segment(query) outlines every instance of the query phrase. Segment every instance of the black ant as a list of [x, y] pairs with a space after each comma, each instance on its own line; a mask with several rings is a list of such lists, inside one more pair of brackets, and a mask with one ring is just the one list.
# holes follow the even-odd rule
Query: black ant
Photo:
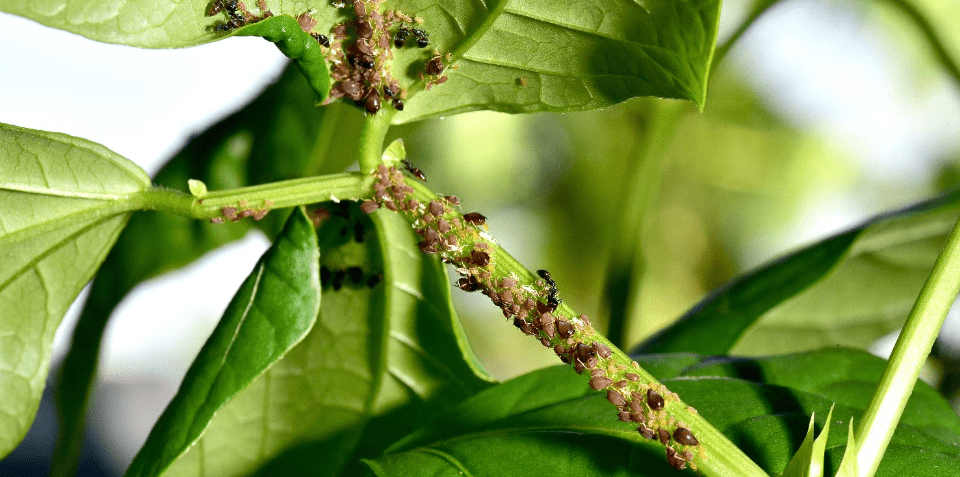
[[311, 36], [313, 36], [318, 42], [321, 45], [328, 48], [330, 47], [329, 39], [325, 35], [318, 33], [312, 33]]
[[[404, 168], [422, 182], [426, 182], [426, 177], [422, 170], [418, 167], [414, 167], [412, 163], [405, 159], [402, 161]], [[402, 110], [402, 103], [399, 109]], [[394, 105], [396, 108], [396, 101]]]
[[405, 44], [406, 39], [410, 33], [410, 29], [404, 26], [400, 26], [395, 34], [394, 39], [394, 44], [396, 48], [403, 48]]
[[426, 48], [429, 44], [429, 38], [427, 33], [420, 29], [416, 28], [411, 30], [412, 35], [417, 39], [417, 46], [420, 48]]
[[563, 302], [557, 296], [558, 292], [556, 284], [547, 270], [538, 270], [537, 273], [540, 277], [546, 281], [550, 288], [547, 297], [547, 305], [552, 309], [549, 311], [554, 311]]

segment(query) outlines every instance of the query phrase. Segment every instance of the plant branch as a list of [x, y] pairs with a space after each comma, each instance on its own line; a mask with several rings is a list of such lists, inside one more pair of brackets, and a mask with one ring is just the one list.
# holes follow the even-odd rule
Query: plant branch
[[140, 208], [161, 211], [197, 219], [215, 219], [224, 217], [224, 208], [269, 210], [331, 200], [337, 201], [347, 199], [355, 200], [370, 196], [371, 190], [365, 184], [366, 176], [356, 173], [343, 173], [283, 181], [261, 185], [204, 193], [199, 197], [170, 189], [154, 188], [134, 196], [131, 200], [139, 201]]
[[873, 476], [888, 445], [916, 383], [922, 366], [928, 356], [945, 318], [960, 291], [960, 221], [958, 221], [951, 233], [916, 301], [893, 350], [877, 390], [859, 426], [856, 459], [862, 476]]
[[[480, 291], [490, 298], [506, 317], [512, 317], [514, 326], [537, 339], [590, 381], [591, 387], [606, 394], [607, 399], [618, 409], [620, 419], [637, 430], [636, 440], [653, 439], [664, 445], [668, 462], [678, 470], [690, 466], [709, 476], [766, 477], [765, 473], [718, 430], [603, 336], [595, 331], [586, 315], [578, 315], [566, 304], [556, 302], [555, 285], [548, 273], [532, 273], [498, 245], [488, 233], [485, 218], [476, 213], [463, 215], [457, 207], [459, 199], [439, 195], [420, 183], [409, 180], [389, 162], [377, 166], [374, 198], [360, 205], [369, 214], [381, 207], [404, 215], [423, 239], [419, 245], [423, 253], [439, 255], [462, 275], [458, 285], [465, 290]], [[672, 437], [684, 432], [691, 433], [689, 440]]]
[[394, 113], [386, 111], [382, 111], [378, 114], [367, 116], [360, 135], [359, 160], [359, 164], [361, 172], [368, 174], [373, 172], [381, 160], [384, 141], [390, 125], [390, 119]]

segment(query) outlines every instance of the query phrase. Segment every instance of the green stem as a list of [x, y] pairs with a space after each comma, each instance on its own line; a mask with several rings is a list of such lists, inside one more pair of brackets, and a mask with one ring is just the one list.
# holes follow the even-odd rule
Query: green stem
[[158, 188], [151, 189], [135, 196], [131, 199], [139, 202], [139, 208], [165, 212], [197, 219], [210, 219], [223, 216], [222, 207], [281, 208], [331, 200], [351, 199], [356, 200], [371, 196], [371, 190], [363, 184], [367, 176], [356, 173], [343, 173], [276, 182], [267, 184], [220, 191], [209, 192], [200, 198], [174, 190]]
[[958, 221], [948, 238], [900, 334], [878, 388], [860, 424], [858, 432], [857, 464], [862, 476], [873, 476], [888, 445], [918, 378], [921, 368], [928, 356], [945, 318], [960, 291], [960, 221]]
[[359, 164], [361, 172], [369, 174], [373, 172], [382, 161], [382, 156], [383, 144], [390, 125], [390, 119], [394, 113], [383, 111], [374, 115], [369, 115], [366, 119], [360, 135]]

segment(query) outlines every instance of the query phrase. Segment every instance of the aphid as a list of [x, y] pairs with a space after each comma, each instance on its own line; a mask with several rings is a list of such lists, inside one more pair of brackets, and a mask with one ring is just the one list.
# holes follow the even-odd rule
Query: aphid
[[665, 403], [663, 397], [652, 389], [647, 389], [647, 403], [651, 410], [657, 411], [662, 409]]
[[223, 207], [221, 211], [224, 217], [225, 217], [232, 220], [237, 216], [237, 209], [234, 207], [226, 206], [228, 207]]
[[366, 285], [371, 288], [375, 287], [382, 279], [383, 278], [382, 274], [376, 274], [371, 276], [370, 276], [366, 282]]
[[400, 26], [397, 30], [394, 37], [394, 45], [396, 48], [400, 48], [404, 47], [406, 39], [410, 33], [410, 30], [404, 26]]
[[332, 276], [332, 272], [326, 266], [322, 266], [320, 270], [321, 279], [321, 283], [324, 287], [325, 286]]
[[371, 200], [366, 200], [361, 203], [360, 208], [362, 212], [369, 214], [373, 212], [379, 208], [379, 205], [375, 201]]
[[490, 257], [488, 253], [482, 251], [476, 250], [471, 251], [471, 258], [473, 263], [481, 267], [484, 267], [488, 265], [490, 261]]
[[425, 240], [418, 243], [418, 245], [421, 251], [426, 254], [432, 254], [437, 252], [435, 244], [431, 244]]
[[467, 278], [460, 278], [458, 281], [458, 286], [464, 291], [468, 292], [472, 292], [480, 289], [480, 284], [474, 276], [471, 276]]
[[398, 98], [393, 98], [392, 103], [394, 109], [398, 111], [402, 111], [404, 108], [404, 104], [402, 100]]
[[367, 14], [363, 0], [355, 0], [353, 3], [355, 13], [358, 18], [364, 18]]
[[657, 431], [658, 436], [658, 440], [664, 445], [668, 444], [670, 439], [670, 433], [666, 430], [660, 427]]
[[312, 35], [318, 42], [321, 45], [328, 48], [330, 47], [329, 39], [325, 35], [317, 33], [312, 34]]
[[621, 421], [624, 422], [631, 422], [632, 418], [629, 412], [625, 411], [621, 411], [618, 416]]
[[638, 425], [638, 431], [644, 438], [651, 439], [655, 439], [655, 432], [642, 423]]
[[[639, 381], [640, 376], [634, 373], [625, 373], [625, 378], [631, 381], [635, 382]], [[596, 343], [595, 346], [596, 348]]]
[[436, 216], [440, 216], [444, 214], [444, 209], [443, 205], [436, 201], [431, 201], [428, 206], [430, 213]]
[[426, 48], [429, 44], [429, 39], [428, 34], [421, 29], [414, 28], [410, 31], [417, 40], [417, 46], [420, 48]]
[[[556, 336], [556, 329], [555, 324], [551, 322], [544, 325], [543, 326], [543, 331], [548, 337], [553, 338]], [[586, 367], [587, 367], [585, 363], [584, 365]]]
[[372, 38], [373, 34], [373, 29], [369, 22], [362, 19], [358, 19], [355, 24], [359, 38], [366, 39]]
[[363, 273], [361, 268], [357, 267], [350, 267], [345, 270], [350, 279], [354, 283], [359, 283], [362, 281]]
[[364, 102], [364, 107], [367, 112], [371, 114], [376, 114], [380, 109], [381, 105], [379, 95], [374, 88], [369, 91]]
[[602, 343], [597, 342], [593, 345], [600, 357], [606, 359], [612, 357], [612, 352], [609, 347]]
[[450, 231], [451, 229], [449, 222], [448, 222], [442, 218], [438, 220], [437, 229], [442, 233], [446, 233]]
[[614, 390], [609, 390], [607, 394], [607, 399], [613, 404], [618, 407], [625, 406], [626, 402], [622, 395], [618, 391]]
[[667, 461], [674, 469], [678, 470], [682, 470], [686, 467], [686, 462], [677, 453], [673, 448], [667, 446], [666, 451]]
[[218, 13], [222, 10], [223, 6], [222, 0], [214, 0], [210, 5], [207, 12], [206, 16], [212, 16]]
[[643, 415], [643, 410], [642, 405], [639, 400], [635, 400], [631, 401], [629, 406], [631, 411], [636, 414], [639, 415]]
[[362, 97], [362, 91], [360, 83], [356, 81], [352, 80], [347, 80], [340, 83], [339, 88], [345, 93], [343, 94], [351, 99], [358, 100]]
[[486, 217], [481, 214], [477, 212], [469, 212], [471, 213], [464, 214], [463, 218], [467, 223], [475, 225], [481, 225], [485, 224]]
[[598, 360], [596, 356], [590, 356], [592, 357], [588, 357], [585, 361], [585, 364], [588, 369], [592, 369], [596, 367], [598, 363]]
[[450, 204], [455, 206], [460, 204], [460, 201], [458, 197], [450, 195], [446, 195], [445, 198]]
[[699, 441], [695, 437], [690, 430], [682, 427], [678, 427], [673, 434], [674, 439], [680, 444], [694, 446], [699, 444]]
[[602, 376], [597, 376], [593, 377], [590, 381], [590, 385], [594, 390], [599, 391], [609, 386], [613, 383], [611, 379], [601, 375]]
[[558, 320], [556, 325], [560, 338], [567, 339], [571, 337], [574, 333], [574, 329], [572, 325], [568, 322], [563, 320]]
[[441, 56], [435, 56], [427, 63], [426, 68], [426, 74], [436, 76], [442, 73], [444, 69], [444, 65]]

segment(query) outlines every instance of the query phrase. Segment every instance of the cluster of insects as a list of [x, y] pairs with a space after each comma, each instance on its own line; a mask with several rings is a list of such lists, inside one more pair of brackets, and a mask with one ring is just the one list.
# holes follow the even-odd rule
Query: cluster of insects
[[273, 16], [272, 12], [268, 10], [266, 5], [265, 0], [257, 0], [257, 5], [261, 12], [261, 15], [255, 15], [248, 11], [244, 3], [238, 0], [213, 0], [209, 5], [207, 9], [207, 16], [213, 16], [219, 13], [224, 12], [227, 18], [226, 22], [218, 24], [214, 26], [214, 31], [219, 32], [224, 32], [237, 29], [247, 24], [254, 23], [263, 19]]
[[222, 217], [214, 217], [209, 220], [213, 223], [223, 223], [226, 219], [235, 222], [248, 217], [258, 221], [265, 217], [274, 203], [269, 200], [265, 200], [262, 207], [257, 207], [253, 208], [249, 207], [246, 201], [241, 201], [235, 206], [224, 206], [221, 210]]
[[[560, 305], [556, 283], [548, 271], [538, 270], [540, 280], [524, 285], [516, 275], [496, 278], [496, 249], [490, 245], [494, 242], [487, 232], [486, 218], [477, 211], [461, 215], [456, 209], [460, 200], [450, 196], [419, 200], [414, 197], [414, 189], [408, 185], [401, 170], [381, 164], [375, 172], [374, 197], [360, 205], [364, 212], [371, 213], [381, 207], [409, 215], [416, 231], [422, 239], [418, 245], [425, 254], [439, 254], [442, 260], [453, 265], [461, 276], [456, 285], [463, 291], [481, 291], [524, 333], [539, 339], [542, 345], [551, 349], [564, 363], [572, 364], [577, 374], [589, 373], [589, 384], [595, 391], [606, 391], [607, 400], [616, 407], [620, 421], [637, 425], [637, 430], [643, 437], [657, 441], [665, 446], [668, 463], [676, 469], [694, 468], [694, 450], [703, 458], [703, 447], [685, 423], [677, 422], [663, 411], [669, 402], [679, 402], [679, 397], [660, 384], [641, 382], [638, 363], [634, 361], [628, 365], [616, 358], [609, 346], [598, 340], [587, 315], [572, 317], [557, 312]], [[403, 167], [409, 171], [413, 166], [404, 160]]]

